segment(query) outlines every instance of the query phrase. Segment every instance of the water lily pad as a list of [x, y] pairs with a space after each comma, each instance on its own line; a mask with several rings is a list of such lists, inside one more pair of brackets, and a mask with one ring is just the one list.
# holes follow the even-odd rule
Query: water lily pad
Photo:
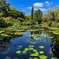
[[33, 50], [35, 48], [30, 47], [29, 50]]
[[37, 52], [35, 53], [30, 54], [30, 56], [39, 56], [39, 53]]
[[39, 48], [43, 49], [45, 47], [43, 46], [39, 46]]
[[40, 59], [47, 59], [47, 56], [43, 55], [42, 55], [38, 57], [40, 57]]
[[52, 57], [50, 58], [52, 59], [56, 59], [58, 58]]
[[37, 52], [36, 48], [35, 50], [34, 48], [33, 52]]
[[12, 58], [8, 56], [3, 59], [10, 59]]
[[28, 52], [24, 51], [23, 50], [22, 54], [26, 54]]
[[15, 54], [20, 54], [22, 52], [19, 50], [15, 52], [17, 53]]
[[38, 53], [43, 54], [44, 54], [44, 51], [41, 51]]
[[35, 57], [34, 59], [39, 59]]
[[25, 48], [24, 52], [25, 50], [26, 52], [29, 51], [29, 48]]
[[34, 59], [30, 57], [29, 59]]

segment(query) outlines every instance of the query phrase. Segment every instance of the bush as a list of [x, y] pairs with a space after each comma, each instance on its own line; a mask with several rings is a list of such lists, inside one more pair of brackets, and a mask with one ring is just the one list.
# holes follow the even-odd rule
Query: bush
[[7, 26], [7, 25], [3, 19], [4, 18], [0, 18], [0, 27], [2, 28]]

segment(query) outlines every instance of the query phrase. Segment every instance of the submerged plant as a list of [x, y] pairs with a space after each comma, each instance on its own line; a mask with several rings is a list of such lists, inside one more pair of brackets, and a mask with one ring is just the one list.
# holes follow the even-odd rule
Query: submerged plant
[[17, 53], [15, 54], [20, 54], [22, 52], [19, 50], [15, 52]]
[[20, 45], [16, 48], [19, 49], [23, 47]]
[[41, 51], [38, 53], [43, 54], [44, 54], [44, 51]]
[[14, 59], [18, 59], [16, 56]]
[[45, 47], [43, 46], [39, 46], [39, 48], [43, 49]]
[[29, 45], [29, 47], [34, 47], [34, 45]]
[[12, 58], [8, 56], [3, 59], [10, 59]]
[[34, 59], [30, 57], [29, 59]]
[[40, 57], [40, 59], [47, 59], [47, 56], [43, 55], [42, 55], [38, 57]]

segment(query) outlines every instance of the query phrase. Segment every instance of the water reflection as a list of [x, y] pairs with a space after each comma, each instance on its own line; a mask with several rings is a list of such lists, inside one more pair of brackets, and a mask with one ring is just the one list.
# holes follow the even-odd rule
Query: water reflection
[[[53, 56], [53, 57], [58, 57], [59, 58], [59, 55], [57, 54], [57, 52], [56, 52], [57, 50], [56, 50], [56, 46], [59, 47], [59, 45], [57, 44], [58, 41], [57, 42], [54, 42], [56, 38], [57, 40], [58, 36], [55, 35], [52, 35], [53, 34], [48, 32], [48, 30], [45, 29], [45, 30], [40, 30], [40, 31], [31, 31], [31, 32], [26, 32], [26, 34], [20, 36], [13, 36], [10, 39], [7, 40], [2, 40], [2, 41], [0, 41], [0, 53], [3, 53], [3, 54], [8, 54], [11, 50], [13, 51], [13, 55], [11, 51], [11, 54], [8, 55], [12, 55], [12, 58], [14, 56], [15, 57], [16, 56], [16, 57], [20, 57], [21, 59], [25, 57], [23, 55], [20, 55], [19, 56], [15, 54], [16, 49], [18, 49], [19, 50], [20, 49], [22, 52], [24, 49], [27, 48], [29, 45], [36, 45], [33, 47], [39, 51], [42, 50], [37, 47], [43, 45], [46, 48], [42, 49], [45, 53], [46, 56], [48, 56], [48, 59], [51, 59], [51, 58]], [[27, 58], [29, 54], [25, 55], [26, 59], [29, 59]], [[15, 49], [14, 51], [11, 49], [11, 47], [14, 49]], [[22, 48], [20, 49], [20, 46], [22, 46]], [[54, 36], [54, 38], [51, 37], [51, 36]], [[51, 54], [48, 53], [50, 52]], [[3, 59], [2, 57], [1, 59]], [[29, 33], [30, 33], [30, 36]], [[52, 41], [52, 44], [51, 41]], [[22, 37], [20, 38], [20, 37]], [[14, 46], [16, 46], [14, 47]], [[17, 47], [19, 47], [17, 48]], [[58, 50], [59, 51], [59, 49]], [[48, 51], [50, 51], [48, 52]], [[53, 45], [54, 45], [54, 46]], [[55, 47], [55, 48], [54, 47]], [[54, 50], [55, 49], [55, 50]], [[29, 51], [30, 52], [30, 51]], [[1, 54], [0, 54], [1, 55]], [[3, 55], [4, 56], [4, 55]], [[0, 56], [1, 57], [1, 56]]]

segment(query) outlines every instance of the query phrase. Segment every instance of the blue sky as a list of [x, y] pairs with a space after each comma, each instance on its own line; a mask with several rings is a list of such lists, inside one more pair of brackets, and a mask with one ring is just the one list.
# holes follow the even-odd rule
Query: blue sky
[[7, 3], [8, 1], [11, 5], [12, 6], [13, 6], [18, 10], [23, 12], [27, 15], [31, 14], [31, 9], [32, 5], [34, 5], [34, 9], [37, 10], [38, 9], [42, 9], [40, 10], [44, 13], [47, 13], [47, 10], [51, 8], [51, 9], [55, 9], [59, 4], [59, 1], [57, 0], [7, 0]]

